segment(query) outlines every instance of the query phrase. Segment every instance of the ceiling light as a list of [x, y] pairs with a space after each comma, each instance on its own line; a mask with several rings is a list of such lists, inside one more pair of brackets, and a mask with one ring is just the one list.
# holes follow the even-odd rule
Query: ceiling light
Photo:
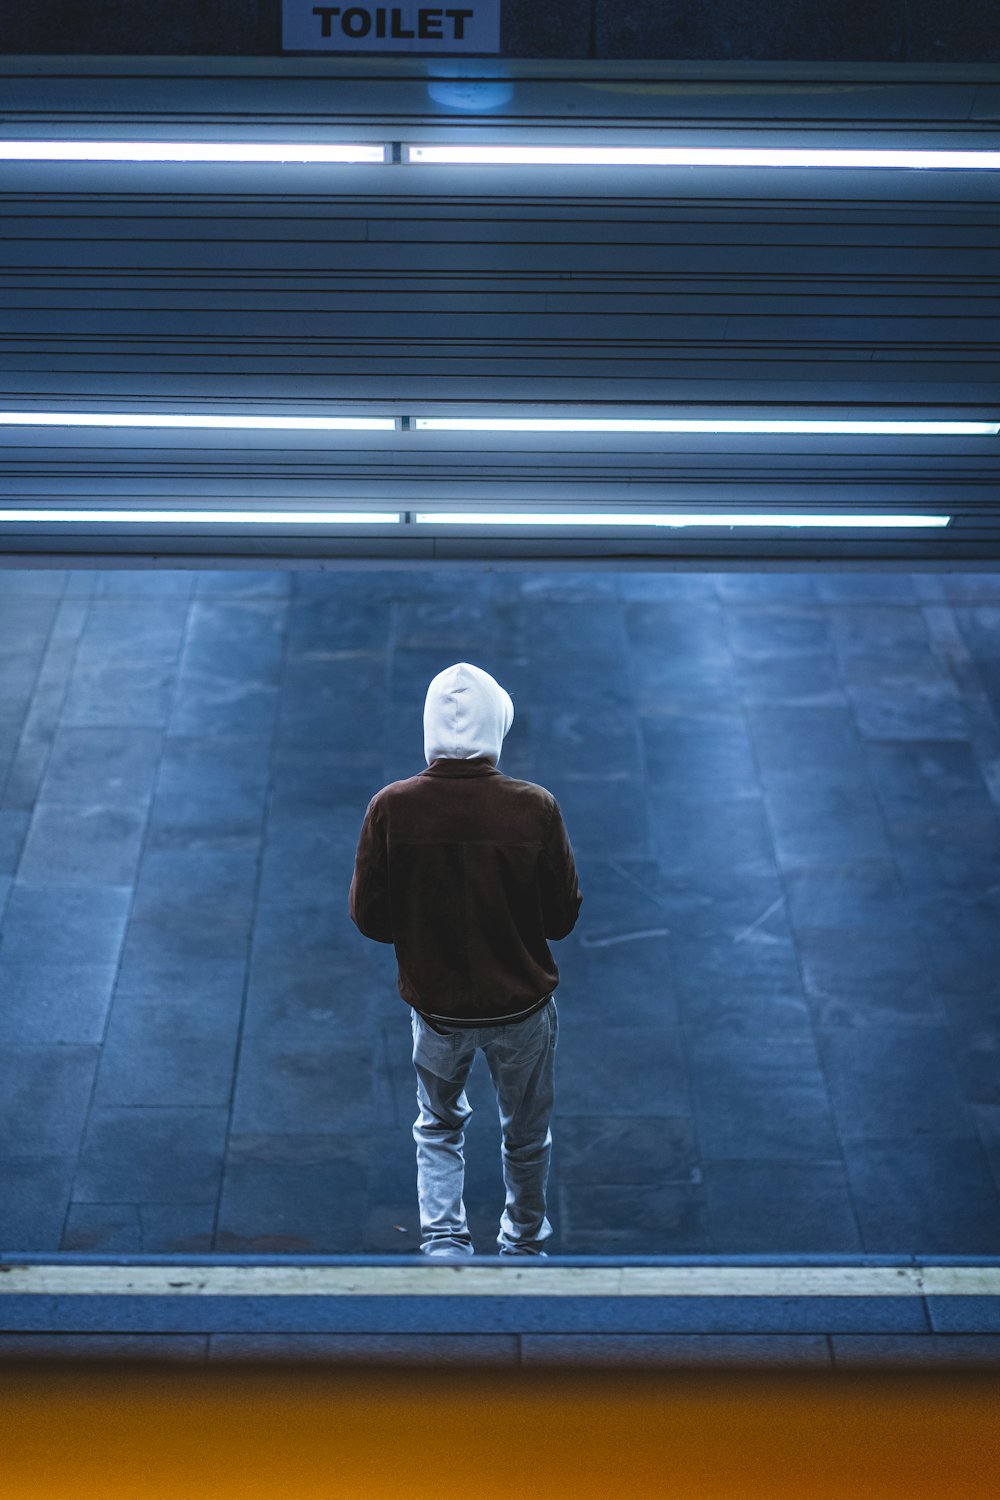
[[647, 166], [842, 168], [977, 169], [1000, 169], [1000, 151], [896, 149], [841, 149], [762, 147], [677, 147], [537, 145], [511, 144], [483, 145], [434, 144], [408, 146], [405, 156], [412, 163], [590, 166]]
[[0, 522], [114, 522], [209, 524], [255, 524], [313, 523], [366, 524], [370, 522], [400, 522], [399, 512], [282, 511], [127, 509], [20, 509], [0, 509]]
[[771, 419], [731, 419], [722, 417], [707, 419], [669, 419], [444, 417], [418, 418], [412, 421], [417, 429], [445, 431], [510, 432], [708, 433], [870, 434], [910, 436], [935, 435], [963, 436], [996, 435], [1000, 430], [999, 423], [931, 420], [891, 420], [783, 418]]
[[774, 514], [726, 513], [722, 514], [555, 512], [520, 513], [508, 512], [491, 513], [474, 511], [464, 513], [454, 512], [416, 513], [414, 520], [424, 523], [551, 525], [589, 526], [593, 525], [695, 527], [705, 526], [830, 527], [938, 527], [948, 525], [951, 518], [947, 516], [913, 515], [801, 514], [780, 513]]
[[129, 141], [2, 140], [0, 144], [0, 160], [72, 160], [103, 161], [271, 163], [383, 163], [386, 159], [386, 146], [381, 143], [338, 143], [318, 144], [294, 142], [264, 143], [256, 142]]
[[220, 414], [101, 413], [6, 411], [0, 413], [0, 424], [22, 426], [42, 425], [71, 427], [80, 426], [110, 427], [234, 429], [255, 430], [331, 430], [394, 431], [397, 424], [394, 417], [256, 416]]

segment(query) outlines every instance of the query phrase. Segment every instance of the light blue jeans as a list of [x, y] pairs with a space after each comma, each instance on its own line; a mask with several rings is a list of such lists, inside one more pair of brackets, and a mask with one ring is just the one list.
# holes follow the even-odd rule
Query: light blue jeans
[[492, 1026], [445, 1028], [447, 1035], [438, 1034], [413, 1010], [411, 1015], [419, 1113], [413, 1127], [417, 1159], [417, 1178], [422, 1250], [423, 1254], [473, 1255], [464, 1202], [464, 1125], [472, 1113], [464, 1088], [478, 1047], [483, 1049], [496, 1092], [502, 1133], [501, 1158], [507, 1197], [497, 1242], [500, 1255], [538, 1255], [553, 1231], [545, 1212], [545, 1193], [553, 1139], [549, 1125], [554, 1102], [554, 1059], [558, 1034], [558, 1014], [554, 998], [524, 1021]]

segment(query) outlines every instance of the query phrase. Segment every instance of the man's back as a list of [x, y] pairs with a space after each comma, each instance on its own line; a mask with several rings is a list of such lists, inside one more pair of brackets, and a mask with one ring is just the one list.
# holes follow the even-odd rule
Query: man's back
[[[565, 938], [575, 924], [582, 901], [571, 847], [556, 799], [543, 786], [505, 776], [494, 763], [489, 715], [500, 687], [490, 677], [484, 687], [467, 663], [443, 673], [442, 698], [425, 709], [425, 750], [430, 762], [426, 771], [383, 788], [369, 803], [360, 840], [350, 898], [350, 915], [364, 935], [395, 945], [399, 967], [399, 992], [406, 1002], [428, 1016], [481, 1023], [529, 1012], [555, 990], [560, 978], [546, 940]], [[470, 693], [448, 718], [448, 694]], [[444, 749], [473, 751], [465, 757], [433, 754], [444, 738]]]

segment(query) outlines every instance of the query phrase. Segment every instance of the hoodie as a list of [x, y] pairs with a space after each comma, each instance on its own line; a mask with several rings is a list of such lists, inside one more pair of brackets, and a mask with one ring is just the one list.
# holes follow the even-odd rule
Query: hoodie
[[396, 948], [399, 996], [435, 1028], [508, 1024], [522, 1020], [546, 1004], [560, 980], [547, 942], [566, 937], [575, 925], [582, 901], [572, 850], [556, 799], [544, 786], [505, 776], [496, 766], [514, 717], [512, 699], [487, 671], [461, 661], [437, 674], [427, 689], [423, 715], [425, 771], [382, 788], [369, 802], [359, 839], [349, 898], [350, 917], [363, 935]]
[[424, 709], [424, 755], [428, 765], [440, 758], [469, 760], [485, 755], [495, 766], [499, 759], [503, 741], [513, 722], [514, 712], [511, 698], [489, 673], [469, 663], [461, 662], [440, 672], [431, 682], [427, 690]]

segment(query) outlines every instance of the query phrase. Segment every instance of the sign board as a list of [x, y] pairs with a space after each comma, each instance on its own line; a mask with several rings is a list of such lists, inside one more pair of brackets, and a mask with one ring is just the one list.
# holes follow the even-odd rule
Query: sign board
[[437, 5], [418, 0], [401, 0], [394, 4], [376, 2], [329, 4], [324, 0], [282, 0], [282, 50], [348, 53], [352, 52], [381, 53], [385, 52], [482, 54], [499, 52], [499, 0], [441, 0]]

